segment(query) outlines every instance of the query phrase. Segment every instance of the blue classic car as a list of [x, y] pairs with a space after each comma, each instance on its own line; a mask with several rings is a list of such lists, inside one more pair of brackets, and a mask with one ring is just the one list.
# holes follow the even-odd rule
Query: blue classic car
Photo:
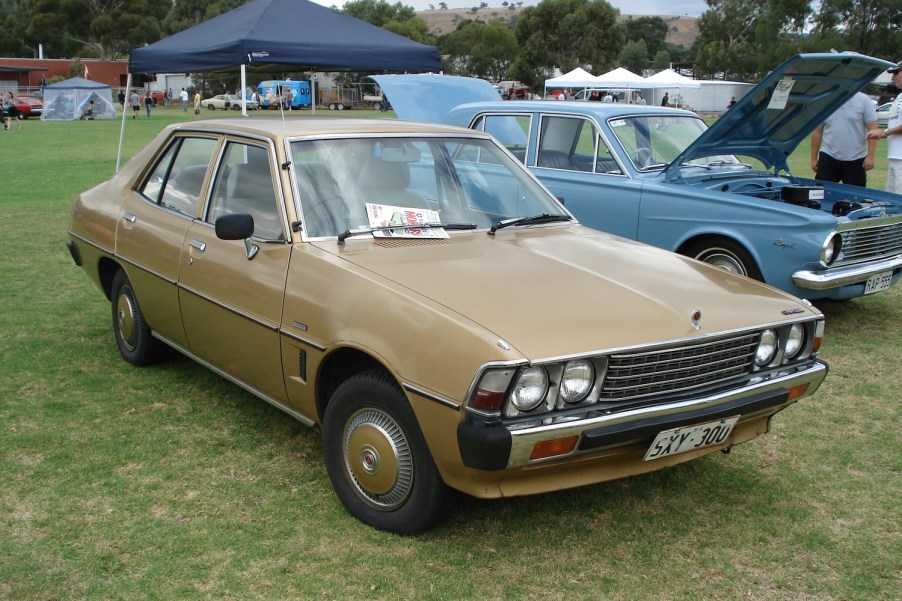
[[462, 125], [491, 133], [538, 176], [584, 225], [671, 250], [766, 282], [803, 298], [848, 299], [888, 289], [902, 276], [902, 196], [873, 189], [798, 178], [790, 173], [786, 158], [828, 115], [892, 64], [859, 54], [798, 54], [776, 69], [709, 128], [697, 114], [679, 109], [618, 103], [539, 101], [501, 102], [489, 82], [471, 78], [430, 75], [372, 76], [391, 98], [400, 118]]

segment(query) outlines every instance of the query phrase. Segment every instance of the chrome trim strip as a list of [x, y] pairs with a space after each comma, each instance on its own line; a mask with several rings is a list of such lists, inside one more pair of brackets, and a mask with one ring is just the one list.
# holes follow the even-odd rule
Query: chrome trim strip
[[261, 399], [294, 418], [309, 427], [316, 427], [316, 422], [312, 419], [301, 413], [289, 407], [278, 400], [260, 391], [209, 363], [193, 354], [191, 352], [156, 332], [152, 332], [152, 335], [213, 372]]
[[792, 277], [794, 284], [802, 288], [822, 290], [863, 282], [871, 276], [884, 271], [893, 270], [902, 267], [902, 254], [891, 258], [860, 265], [855, 265], [818, 272], [807, 270], [801, 270], [793, 273]]
[[902, 216], [897, 215], [882, 217], [872, 217], [860, 220], [851, 220], [839, 223], [835, 229], [839, 232], [861, 229], [878, 228], [882, 226], [889, 225], [902, 222]]
[[[507, 468], [541, 463], [529, 460], [535, 443], [571, 436], [580, 436], [585, 431], [602, 426], [607, 426], [660, 416], [674, 415], [691, 410], [706, 408], [712, 408], [761, 393], [783, 388], [787, 389], [806, 382], [812, 385], [801, 398], [811, 395], [822, 383], [828, 371], [827, 364], [816, 362], [809, 367], [797, 369], [795, 373], [776, 377], [757, 384], [752, 384], [739, 390], [732, 390], [702, 398], [643, 408], [581, 420], [564, 422], [519, 430], [511, 430], [512, 446]], [[597, 452], [598, 448], [584, 451], [575, 450], [569, 454], [552, 457], [544, 461], [552, 461]]]
[[461, 407], [461, 404], [425, 391], [422, 389], [403, 382], [402, 387], [406, 390], [424, 398], [432, 401], [444, 406], [458, 411]]
[[327, 347], [311, 340], [300, 336], [293, 332], [285, 328], [280, 328], [279, 331], [280, 334], [297, 342], [321, 352], [326, 352]]
[[179, 282], [178, 285], [179, 289], [198, 297], [237, 316], [241, 317], [274, 332], [280, 332], [280, 325], [269, 322], [255, 317], [223, 303], [205, 294], [200, 293], [196, 289], [190, 288]]

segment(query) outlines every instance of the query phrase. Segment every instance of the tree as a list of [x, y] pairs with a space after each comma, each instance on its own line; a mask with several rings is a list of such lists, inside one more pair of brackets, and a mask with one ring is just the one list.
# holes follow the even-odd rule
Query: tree
[[380, 27], [392, 21], [405, 21], [416, 17], [416, 12], [412, 7], [406, 6], [398, 2], [392, 5], [384, 0], [355, 0], [346, 3], [342, 11], [345, 14], [367, 22]]
[[823, 49], [834, 48], [838, 50], [850, 50], [895, 61], [902, 55], [902, 11], [897, 0], [822, 0], [819, 11], [814, 16], [815, 27], [812, 36]]
[[441, 48], [442, 54], [447, 56], [446, 63], [447, 71], [454, 74], [478, 77], [495, 81], [505, 79], [509, 72], [511, 64], [517, 55], [518, 48], [514, 31], [510, 25], [496, 21], [485, 23], [477, 21], [467, 21], [446, 37]]
[[648, 55], [654, 55], [664, 47], [666, 36], [668, 32], [668, 24], [660, 17], [642, 17], [626, 21], [627, 37], [629, 41], [645, 40]]
[[651, 69], [658, 70], [662, 70], [670, 67], [671, 59], [670, 53], [666, 50], [662, 49], [657, 52], [652, 59], [650, 66]]
[[699, 36], [694, 45], [696, 59], [694, 67], [697, 75], [712, 77], [720, 74], [725, 78], [750, 79], [754, 80], [802, 48], [802, 30], [810, 13], [809, 0], [706, 0], [709, 8], [698, 20]]
[[641, 40], [628, 42], [624, 47], [619, 56], [619, 62], [621, 66], [635, 73], [641, 74], [648, 66], [649, 61], [647, 49], [645, 41]]
[[383, 28], [418, 42], [432, 45], [436, 42], [434, 36], [428, 33], [428, 24], [421, 18], [417, 16], [415, 10], [398, 2], [392, 5], [384, 0], [355, 0], [344, 5], [343, 13]]
[[536, 6], [524, 9], [517, 22], [516, 35], [521, 51], [512, 68], [512, 76], [536, 87], [544, 75], [550, 74], [556, 66], [565, 72], [579, 66], [599, 71], [613, 67], [626, 40], [626, 28], [617, 21], [618, 12], [605, 0], [544, 0]]
[[10, 8], [4, 19], [4, 27], [9, 33], [3, 44], [8, 48], [12, 42], [18, 49], [17, 54], [23, 54], [28, 51], [35, 54], [40, 43], [48, 56], [70, 56], [75, 55], [114, 59], [126, 55], [132, 48], [156, 41], [161, 37], [160, 23], [172, 7], [170, 0], [151, 2], [144, 0], [36, 0], [32, 2], [22, 1], [5, 5]]
[[189, 28], [245, 4], [247, 0], [177, 0], [163, 22], [163, 30], [170, 35]]

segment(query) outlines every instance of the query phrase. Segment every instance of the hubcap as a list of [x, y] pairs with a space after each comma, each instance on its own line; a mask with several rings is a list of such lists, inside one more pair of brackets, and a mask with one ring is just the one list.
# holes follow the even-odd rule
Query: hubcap
[[117, 299], [116, 314], [117, 323], [119, 332], [123, 341], [130, 349], [134, 349], [136, 341], [136, 337], [138, 329], [136, 322], [136, 308], [134, 304], [134, 299], [128, 294], [122, 291]]
[[404, 502], [411, 492], [413, 473], [413, 463], [411, 453], [404, 433], [392, 417], [381, 410], [369, 408], [357, 412], [351, 417], [346, 426], [343, 439], [343, 452], [346, 469], [359, 494], [369, 503], [379, 509], [390, 510]]
[[703, 256], [702, 260], [707, 263], [720, 268], [726, 271], [744, 276], [748, 275], [742, 263], [732, 255], [721, 252], [712, 252]]

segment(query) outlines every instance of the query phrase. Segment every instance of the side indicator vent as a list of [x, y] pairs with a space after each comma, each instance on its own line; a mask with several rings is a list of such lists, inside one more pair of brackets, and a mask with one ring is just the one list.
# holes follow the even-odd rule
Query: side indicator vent
[[307, 358], [306, 353], [303, 349], [299, 349], [298, 356], [298, 372], [299, 376], [302, 380], [306, 381], [307, 365]]

